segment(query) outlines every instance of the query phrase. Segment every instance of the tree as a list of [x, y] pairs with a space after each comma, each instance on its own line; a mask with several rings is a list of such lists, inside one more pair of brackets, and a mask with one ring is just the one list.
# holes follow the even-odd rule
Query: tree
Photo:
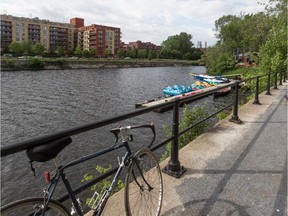
[[287, 0], [270, 0], [276, 4], [275, 8], [269, 6], [268, 11], [273, 17], [273, 27], [270, 29], [266, 43], [261, 47], [259, 55], [260, 57], [260, 65], [264, 70], [262, 71], [269, 72], [274, 72], [277, 70], [284, 70], [287, 66]]
[[43, 45], [44, 44], [38, 43], [33, 45], [32, 44], [32, 49], [33, 53], [35, 53], [37, 55], [42, 55], [45, 49]]
[[157, 53], [154, 51], [149, 51], [148, 55], [148, 59], [151, 60], [157, 58]]
[[182, 32], [178, 35], [170, 36], [166, 40], [162, 42], [162, 52], [163, 56], [170, 58], [177, 59], [183, 59], [186, 54], [187, 57], [187, 53], [191, 53], [192, 55], [192, 49], [194, 45], [191, 40], [192, 40], [192, 36], [191, 35], [184, 32]]
[[62, 46], [58, 46], [56, 50], [58, 56], [64, 56], [65, 54], [64, 48]]
[[81, 49], [81, 45], [78, 45], [75, 50], [74, 52], [74, 56], [75, 55], [78, 57], [82, 57], [83, 53], [83, 51]]
[[215, 21], [215, 25], [216, 37], [220, 40], [217, 42], [226, 47], [227, 51], [230, 51], [236, 48], [242, 47], [247, 48], [251, 48], [255, 51], [258, 51], [261, 45], [264, 44], [267, 38], [267, 35], [272, 24], [271, 20], [269, 16], [263, 12], [260, 12], [256, 14], [250, 14], [246, 15], [242, 13], [238, 16], [230, 15], [226, 16], [222, 16], [222, 17]]
[[96, 48], [90, 48], [89, 51], [90, 57], [95, 57], [96, 55]]
[[124, 53], [123, 49], [120, 48], [118, 51], [118, 57], [120, 58], [124, 57], [125, 53]]
[[105, 54], [107, 57], [111, 56], [112, 52], [111, 49], [107, 49], [105, 50]]
[[90, 57], [90, 52], [88, 50], [84, 50], [83, 53], [83, 57], [88, 58]]
[[126, 55], [128, 57], [132, 58], [136, 58], [137, 56], [136, 50], [134, 49], [132, 50], [127, 50]]
[[207, 50], [203, 56], [207, 68], [207, 72], [212, 75], [221, 74], [227, 70], [231, 69], [234, 67], [235, 63], [232, 53], [233, 52], [227, 52], [224, 47], [219, 44], [218, 44], [213, 47], [211, 47]]
[[147, 50], [141, 49], [143, 50], [138, 50], [137, 54], [137, 58], [146, 59], [148, 57], [148, 53]]
[[9, 45], [9, 51], [15, 54], [15, 56], [20, 56], [18, 55], [23, 54], [24, 50], [23, 51], [23, 46], [20, 44], [22, 43], [16, 42], [15, 41], [13, 42]]
[[32, 50], [32, 44], [28, 41], [22, 41], [21, 43], [23, 50], [24, 54], [28, 55], [31, 54]]

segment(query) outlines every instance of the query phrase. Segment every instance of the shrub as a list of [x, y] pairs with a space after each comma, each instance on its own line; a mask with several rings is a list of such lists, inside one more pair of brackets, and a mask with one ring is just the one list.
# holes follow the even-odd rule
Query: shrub
[[[183, 131], [184, 130], [190, 126], [200, 121], [206, 116], [208, 115], [204, 108], [201, 108], [197, 106], [193, 107], [195, 108], [190, 108], [187, 106], [185, 106], [182, 117], [180, 120], [179, 127], [179, 131]], [[179, 149], [180, 149], [196, 138], [204, 132], [207, 125], [208, 124], [204, 122], [194, 127], [179, 137], [179, 143], [178, 141]], [[161, 160], [163, 160], [168, 157], [171, 153], [171, 143], [170, 143], [168, 144], [167, 145], [166, 152], [162, 155]], [[172, 137], [172, 132], [171, 128], [166, 125], [164, 125], [164, 130], [165, 130], [168, 137]]]
[[4, 62], [4, 66], [7, 68], [15, 68], [16, 67], [16, 63], [15, 60], [11, 59], [6, 59], [8, 60], [2, 61]]
[[31, 69], [44, 69], [44, 62], [41, 60], [37, 58], [30, 58], [28, 61], [27, 66]]
[[[112, 176], [94, 185], [90, 188], [94, 193], [98, 193], [98, 197], [102, 197], [103, 193], [104, 195], [105, 190], [107, 190], [111, 184]], [[106, 168], [99, 165], [96, 166], [96, 170], [99, 174], [103, 174], [112, 169], [112, 165], [110, 165]], [[124, 184], [122, 180], [118, 180], [116, 186], [112, 192], [113, 193], [115, 193], [123, 188], [124, 188]], [[81, 182], [89, 181], [95, 178], [96, 176], [86, 174], [85, 173], [84, 178]], [[96, 207], [94, 206], [95, 205], [91, 206], [93, 204], [88, 204], [95, 202], [97, 199], [97, 197], [93, 197], [95, 198], [88, 198], [85, 203], [91, 207]]]
[[68, 67], [67, 64], [67, 62], [63, 59], [57, 59], [55, 62], [57, 65], [58, 66], [62, 69], [64, 69], [64, 68]]

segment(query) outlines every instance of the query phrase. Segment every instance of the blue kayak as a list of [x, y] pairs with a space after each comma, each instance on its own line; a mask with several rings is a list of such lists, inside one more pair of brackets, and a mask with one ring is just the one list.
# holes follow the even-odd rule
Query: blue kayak
[[182, 85], [181, 86], [175, 85], [173, 86], [169, 86], [164, 89], [163, 90], [163, 94], [171, 96], [181, 95], [182, 94], [192, 91], [192, 88], [190, 87], [186, 87]]

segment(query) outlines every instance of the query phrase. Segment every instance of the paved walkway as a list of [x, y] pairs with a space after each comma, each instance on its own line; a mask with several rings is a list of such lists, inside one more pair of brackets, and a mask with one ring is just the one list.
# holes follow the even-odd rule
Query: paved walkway
[[[239, 118], [244, 122], [240, 125], [229, 122], [229, 118], [223, 121], [209, 131], [192, 142], [181, 150], [179, 156], [181, 164], [187, 169], [183, 176], [178, 179], [163, 174], [164, 180], [164, 201], [161, 215], [167, 216], [174, 215], [188, 216], [196, 215], [219, 216], [223, 215], [264, 216], [268, 215], [287, 216], [287, 210], [287, 101], [284, 97], [287, 90], [287, 82], [282, 86], [278, 86], [278, 89], [271, 89], [271, 95], [262, 94], [259, 98], [261, 105], [254, 105], [250, 102], [239, 109]], [[167, 164], [166, 160], [163, 165]]]
[[[287, 216], [287, 210], [287, 101], [284, 97], [287, 90], [287, 82], [277, 90], [271, 89], [272, 95], [260, 95], [259, 100], [262, 105], [253, 105], [252, 101], [240, 108], [238, 116], [244, 122], [240, 124], [229, 122], [229, 117], [195, 140], [180, 150], [179, 157], [181, 163], [187, 170], [179, 179], [163, 174], [164, 190], [163, 204], [161, 215], [166, 216], [242, 216]], [[123, 202], [123, 190], [110, 198], [104, 215], [123, 216], [125, 212]], [[162, 169], [168, 162], [167, 160], [161, 163]]]

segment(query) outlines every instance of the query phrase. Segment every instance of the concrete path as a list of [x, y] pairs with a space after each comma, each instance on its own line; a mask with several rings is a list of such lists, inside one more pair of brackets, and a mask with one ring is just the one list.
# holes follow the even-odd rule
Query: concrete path
[[[181, 163], [187, 170], [179, 179], [163, 174], [164, 186], [164, 194], [161, 215], [166, 216], [268, 216], [287, 216], [287, 210], [287, 101], [284, 97], [287, 90], [287, 82], [277, 90], [271, 89], [272, 95], [260, 95], [259, 100], [262, 105], [254, 105], [250, 102], [239, 109], [239, 118], [244, 122], [240, 124], [229, 122], [229, 117], [180, 150], [179, 157]], [[113, 216], [124, 216], [125, 212], [123, 200], [124, 195], [122, 190], [109, 199], [104, 215]], [[168, 163], [168, 159], [160, 164], [162, 168]]]
[[[284, 97], [287, 91], [287, 82], [282, 86], [278, 86], [278, 89], [271, 89], [271, 95], [262, 94], [259, 98], [261, 105], [255, 105], [250, 102], [239, 109], [239, 118], [243, 121], [242, 125], [229, 122], [229, 117], [195, 140], [181, 150], [179, 156], [180, 162], [187, 170], [178, 180], [163, 173], [164, 183], [164, 201], [161, 215], [166, 216], [176, 215], [187, 216], [199, 215], [204, 216], [238, 215], [249, 216], [268, 216], [272, 215], [283, 216], [287, 216], [287, 105], [288, 101]], [[164, 161], [161, 165], [166, 165], [168, 161]]]

